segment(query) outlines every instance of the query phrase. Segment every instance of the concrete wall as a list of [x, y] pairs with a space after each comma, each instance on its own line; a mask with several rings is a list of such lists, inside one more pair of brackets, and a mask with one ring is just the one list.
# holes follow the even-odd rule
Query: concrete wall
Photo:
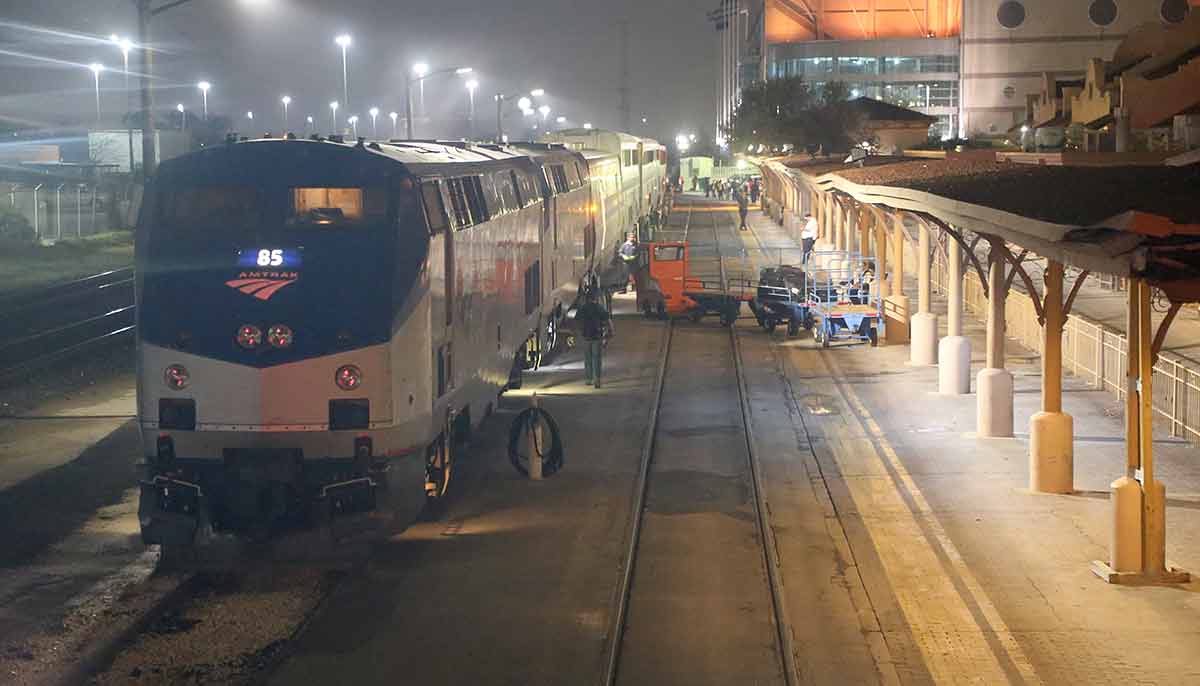
[[1082, 78], [1089, 58], [1111, 59], [1120, 41], [1135, 27], [1146, 22], [1160, 22], [1160, 0], [1116, 0], [1118, 12], [1115, 21], [1107, 27], [1096, 26], [1089, 17], [1090, 0], [1019, 0], [1025, 9], [1025, 21], [1011, 30], [999, 24], [997, 13], [1004, 0], [964, 0], [962, 39], [962, 78], [961, 101], [964, 130], [968, 133], [1002, 133], [1024, 119], [1026, 94], [1040, 91], [1042, 73], [1048, 71], [1063, 77]]

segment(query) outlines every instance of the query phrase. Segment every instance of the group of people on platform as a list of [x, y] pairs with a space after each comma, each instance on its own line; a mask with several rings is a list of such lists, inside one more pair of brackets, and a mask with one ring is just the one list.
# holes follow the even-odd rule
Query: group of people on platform
[[701, 185], [703, 186], [706, 197], [724, 200], [736, 199], [739, 194], [749, 197], [751, 203], [757, 203], [761, 192], [761, 182], [757, 177], [745, 180], [737, 179], [701, 179]]

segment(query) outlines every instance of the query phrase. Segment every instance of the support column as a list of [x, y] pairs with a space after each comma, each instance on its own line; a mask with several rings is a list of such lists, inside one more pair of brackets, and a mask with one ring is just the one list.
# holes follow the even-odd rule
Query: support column
[[820, 269], [828, 265], [828, 253], [832, 248], [832, 213], [831, 209], [832, 195], [818, 191], [817, 196], [819, 200], [816, 216], [818, 220], [818, 236], [813, 249], [817, 253], [813, 258], [813, 264]]
[[956, 240], [949, 240], [948, 245], [948, 304], [947, 308], [948, 326], [948, 335], [940, 340], [938, 349], [939, 379], [939, 393], [953, 395], [970, 393], [970, 372], [971, 350], [970, 340], [962, 334], [962, 321], [963, 299], [962, 289], [963, 273], [963, 250]]
[[909, 342], [909, 302], [903, 291], [903, 250], [904, 246], [903, 213], [897, 212], [894, 217], [893, 225], [891, 277], [888, 281], [892, 292], [884, 301], [884, 311], [886, 322], [886, 336], [888, 344], [901, 344]]
[[834, 232], [832, 244], [833, 253], [827, 265], [828, 269], [836, 274], [845, 268], [845, 212], [840, 202], [831, 196], [831, 204], [833, 215], [832, 227]]
[[1064, 264], [1048, 259], [1045, 278], [1042, 371], [1042, 409], [1030, 418], [1030, 489], [1035, 492], [1068, 493], [1073, 492], [1073, 418], [1062, 410], [1062, 335], [1065, 324], [1064, 301]]
[[1005, 304], [1007, 292], [1004, 274], [1003, 242], [998, 239], [990, 239], [989, 263], [986, 365], [977, 375], [977, 438], [1013, 437], [1013, 377], [1005, 368]]
[[1165, 557], [1165, 486], [1154, 478], [1152, 385], [1153, 367], [1153, 334], [1151, 326], [1151, 285], [1141, 281], [1130, 281], [1127, 334], [1126, 421], [1126, 475], [1111, 483], [1110, 491], [1114, 525], [1108, 564], [1095, 560], [1091, 567], [1097, 575], [1111, 583], [1185, 583], [1191, 578], [1187, 572], [1167, 565]]
[[873, 218], [875, 238], [874, 255], [876, 262], [876, 288], [882, 297], [886, 297], [891, 293], [888, 286], [889, 280], [887, 273], [888, 266], [886, 233], [888, 228], [881, 214], [875, 214]]
[[910, 363], [914, 365], [929, 366], [937, 364], [938, 342], [938, 316], [932, 312], [930, 274], [931, 267], [930, 252], [931, 237], [929, 228], [926, 222], [919, 221], [918, 257], [918, 311], [911, 319], [911, 332]]

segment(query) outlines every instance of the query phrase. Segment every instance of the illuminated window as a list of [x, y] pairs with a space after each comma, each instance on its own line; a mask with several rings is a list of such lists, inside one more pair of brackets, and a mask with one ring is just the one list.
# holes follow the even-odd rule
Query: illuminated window
[[380, 189], [342, 188], [294, 188], [291, 192], [291, 205], [287, 226], [310, 226], [332, 227], [356, 225], [384, 219], [387, 214], [387, 193]]
[[875, 74], [879, 73], [878, 58], [872, 57], [839, 57], [837, 61], [837, 69], [839, 73], [846, 74]]

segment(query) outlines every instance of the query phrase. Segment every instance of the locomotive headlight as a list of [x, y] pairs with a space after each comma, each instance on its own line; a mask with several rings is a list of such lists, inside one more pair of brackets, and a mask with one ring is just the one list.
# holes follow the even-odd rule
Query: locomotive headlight
[[362, 380], [362, 373], [360, 369], [353, 365], [345, 365], [338, 368], [335, 374], [335, 381], [338, 387], [343, 390], [350, 391], [357, 389], [361, 384]]
[[286, 348], [290, 347], [293, 341], [294, 337], [293, 331], [287, 325], [277, 324], [269, 328], [267, 334], [267, 340], [270, 345], [275, 348]]
[[236, 338], [238, 344], [245, 349], [254, 349], [261, 345], [263, 340], [263, 335], [260, 327], [248, 324], [239, 327]]
[[169, 390], [178, 391], [185, 389], [188, 385], [190, 381], [190, 374], [185, 366], [178, 364], [172, 364], [165, 368], [164, 373], [164, 381]]

